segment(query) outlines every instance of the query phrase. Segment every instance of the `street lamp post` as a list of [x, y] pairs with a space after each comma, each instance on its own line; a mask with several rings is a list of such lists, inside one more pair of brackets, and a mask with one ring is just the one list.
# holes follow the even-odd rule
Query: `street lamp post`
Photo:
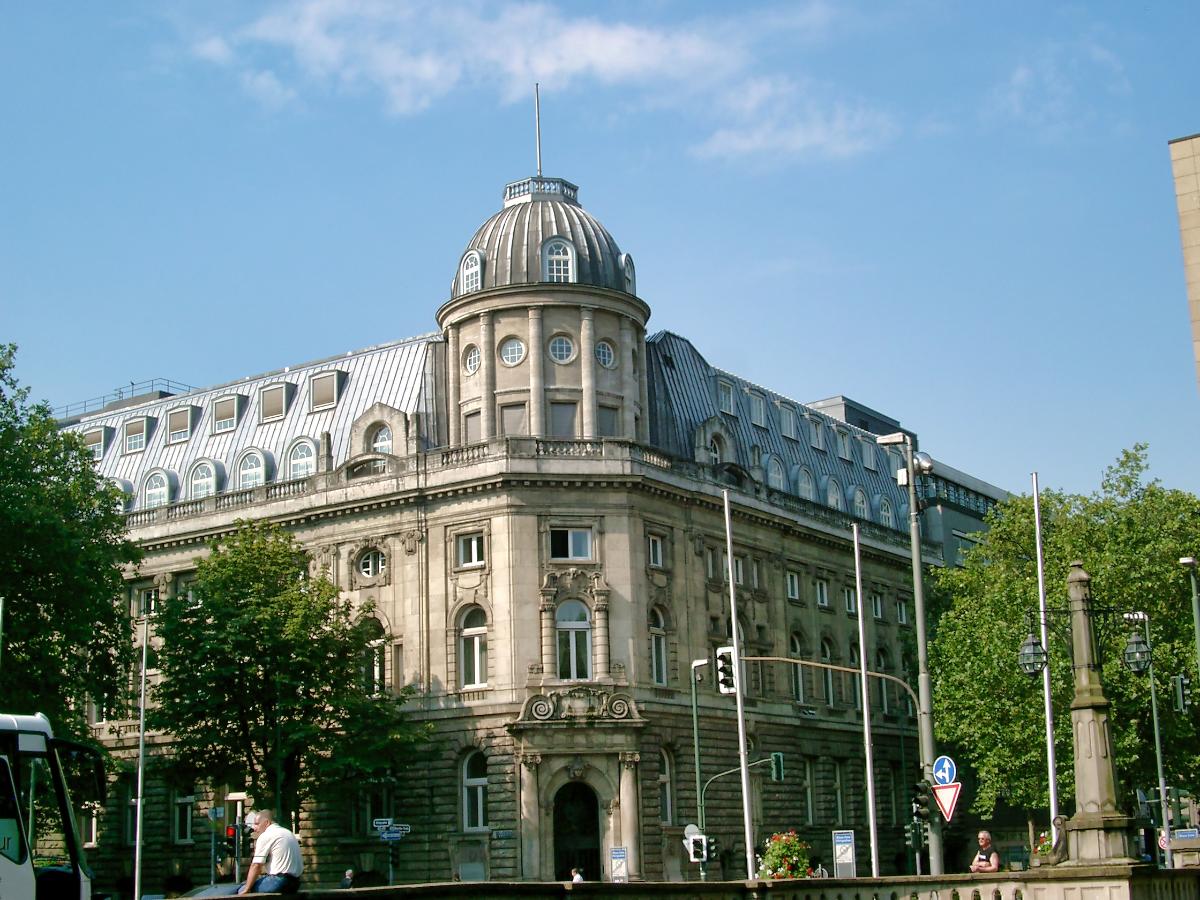
[[[708, 665], [709, 661], [707, 657], [703, 659], [696, 659], [691, 662], [691, 706], [693, 733], [694, 765], [696, 792], [698, 826], [703, 835], [705, 832], [705, 810], [701, 785], [697, 687], [700, 676], [699, 670]], [[700, 862], [700, 881], [706, 881], [706, 860]]]
[[1180, 564], [1189, 569], [1192, 597], [1192, 610], [1195, 633], [1197, 672], [1200, 678], [1200, 594], [1197, 583], [1197, 566], [1198, 562], [1195, 557], [1184, 557], [1179, 560]]
[[[1135, 628], [1124, 654], [1125, 664], [1136, 674], [1147, 673], [1150, 689], [1152, 718], [1154, 735], [1157, 771], [1160, 799], [1160, 807], [1165, 839], [1165, 862], [1168, 869], [1173, 868], [1173, 857], [1168, 802], [1163, 763], [1159, 722], [1150, 640], [1149, 616], [1145, 612], [1138, 611], [1124, 614], [1125, 621]], [[1144, 627], [1144, 637], [1135, 630], [1139, 623]]]
[[[917, 647], [918, 677], [918, 725], [919, 753], [923, 777], [932, 783], [933, 775], [934, 744], [932, 714], [931, 681], [928, 666], [928, 647], [923, 585], [919, 511], [916, 487], [917, 474], [929, 474], [933, 469], [933, 459], [927, 454], [914, 451], [911, 434], [898, 432], [877, 438], [878, 445], [898, 445], [902, 447], [905, 460], [905, 471], [909, 500], [910, 537]], [[929, 852], [930, 874], [943, 875], [943, 847], [940, 820], [935, 816], [930, 819]]]

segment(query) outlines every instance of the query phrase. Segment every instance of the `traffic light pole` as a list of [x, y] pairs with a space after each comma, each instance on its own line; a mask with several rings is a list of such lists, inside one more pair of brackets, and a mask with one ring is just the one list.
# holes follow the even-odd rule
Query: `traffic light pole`
[[[705, 811], [701, 781], [698, 717], [697, 685], [700, 676], [698, 670], [708, 664], [708, 658], [691, 661], [691, 705], [694, 747], [694, 766], [698, 824], [702, 834], [706, 834], [705, 827]], [[706, 861], [701, 861], [700, 866], [700, 881], [706, 881]]]

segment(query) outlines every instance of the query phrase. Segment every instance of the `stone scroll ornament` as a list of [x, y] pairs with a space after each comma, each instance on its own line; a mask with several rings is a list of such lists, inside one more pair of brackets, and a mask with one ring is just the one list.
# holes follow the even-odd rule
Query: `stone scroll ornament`
[[527, 701], [520, 717], [522, 721], [546, 721], [577, 719], [637, 720], [641, 717], [632, 698], [627, 694], [592, 688], [578, 687], [533, 696]]

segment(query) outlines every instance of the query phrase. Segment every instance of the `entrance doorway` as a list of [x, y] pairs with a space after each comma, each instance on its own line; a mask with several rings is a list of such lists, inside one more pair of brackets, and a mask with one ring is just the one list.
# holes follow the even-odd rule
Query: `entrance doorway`
[[571, 868], [579, 868], [588, 882], [601, 880], [599, 805], [595, 792], [583, 782], [572, 782], [562, 787], [554, 798], [554, 852], [555, 880], [571, 880]]

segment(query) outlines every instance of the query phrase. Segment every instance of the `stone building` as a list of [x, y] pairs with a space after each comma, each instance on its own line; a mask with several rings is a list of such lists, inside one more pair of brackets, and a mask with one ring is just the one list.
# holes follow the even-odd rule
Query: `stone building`
[[[377, 605], [379, 644], [370, 669], [380, 688], [416, 684], [413, 715], [435, 723], [434, 762], [415, 784], [365, 787], [358, 797], [327, 797], [306, 811], [300, 828], [312, 881], [335, 882], [345, 867], [388, 871], [388, 848], [372, 829], [372, 819], [388, 816], [411, 826], [392, 858], [396, 880], [561, 879], [576, 865], [591, 879], [610, 877], [611, 850], [624, 847], [631, 879], [697, 878], [683, 850], [683, 827], [697, 818], [690, 680], [697, 660], [702, 779], [737, 765], [734, 703], [715, 688], [713, 654], [738, 627], [747, 654], [859, 665], [857, 617], [866, 615], [868, 669], [906, 677], [913, 644], [907, 493], [896, 485], [901, 458], [865, 428], [713, 367], [684, 336], [646, 331], [651, 307], [637, 295], [634, 261], [578, 202], [575, 184], [541, 176], [508, 184], [503, 206], [468, 242], [434, 332], [201, 390], [128, 398], [69, 422], [91, 447], [99, 470], [127, 492], [129, 525], [146, 558], [128, 582], [131, 615], [183, 591], [205, 544], [244, 517], [267, 518], [288, 527], [349, 596]], [[833, 828], [857, 829], [860, 869], [868, 868], [861, 697], [855, 675], [776, 661], [747, 661], [745, 670], [751, 760], [785, 753], [784, 781], [753, 768], [753, 816], [758, 835], [795, 827], [828, 862]], [[211, 808], [235, 809], [226, 786], [152, 786], [145, 805], [147, 886], [173, 873], [201, 883], [209, 878]], [[878, 821], [884, 872], [903, 870], [903, 825], [917, 765], [914, 709], [903, 689], [871, 678]], [[107, 810], [84, 817], [101, 868], [115, 881], [132, 857], [129, 785], [119, 785]], [[715, 875], [744, 876], [739, 780], [717, 779], [707, 793], [707, 829], [726, 849]], [[734, 574], [742, 618], [730, 621], [721, 490], [733, 497]], [[136, 748], [136, 722], [106, 720], [98, 710], [96, 731], [124, 755]], [[851, 534], [854, 521], [861, 525], [864, 597], [856, 594]], [[152, 735], [152, 752], [169, 752], [169, 735]], [[928, 558], [940, 562], [941, 544], [929, 542]]]

